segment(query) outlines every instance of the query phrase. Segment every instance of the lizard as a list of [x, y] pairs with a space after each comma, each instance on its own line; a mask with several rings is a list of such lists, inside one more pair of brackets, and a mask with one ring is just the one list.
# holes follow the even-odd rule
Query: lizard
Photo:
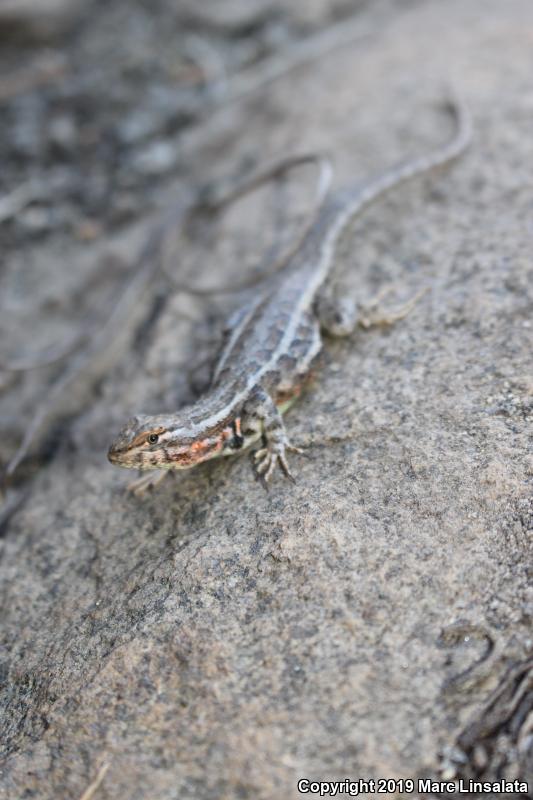
[[[254, 453], [257, 476], [267, 485], [277, 466], [292, 480], [287, 453], [303, 451], [290, 443], [282, 415], [299, 396], [323, 345], [322, 333], [347, 337], [361, 324], [368, 328], [369, 319], [358, 315], [358, 305], [348, 297], [335, 297], [327, 287], [326, 281], [333, 265], [336, 244], [347, 225], [367, 207], [401, 184], [415, 177], [427, 174], [456, 160], [466, 150], [471, 138], [470, 118], [462, 102], [454, 98], [446, 103], [456, 126], [449, 141], [433, 152], [391, 168], [366, 184], [337, 189], [328, 194], [299, 247], [282, 269], [257, 288], [251, 300], [235, 312], [229, 322], [227, 337], [207, 392], [194, 403], [174, 413], [136, 416], [129, 420], [112, 443], [108, 452], [109, 462], [122, 467], [159, 472], [145, 476], [130, 486], [137, 494], [159, 482], [169, 470], [187, 469], [213, 458], [237, 454], [261, 440], [261, 446]], [[393, 317], [374, 321], [390, 323], [405, 316], [411, 303]]]

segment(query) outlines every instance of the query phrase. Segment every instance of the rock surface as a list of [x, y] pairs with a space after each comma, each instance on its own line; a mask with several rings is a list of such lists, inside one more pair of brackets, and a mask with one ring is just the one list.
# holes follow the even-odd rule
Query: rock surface
[[[306, 458], [293, 457], [296, 486], [277, 478], [268, 494], [254, 481], [247, 456], [179, 474], [142, 500], [124, 493], [127, 474], [106, 464], [107, 443], [130, 412], [166, 410], [191, 399], [187, 372], [198, 351], [198, 337], [213, 330], [190, 320], [205, 317], [205, 304], [185, 298], [160, 280], [144, 299], [146, 316], [106, 374], [85, 394], [76, 414], [61, 418], [38, 470], [22, 474], [29, 494], [6, 526], [1, 544], [2, 609], [0, 798], [219, 800], [233, 798], [298, 798], [297, 779], [469, 776], [533, 780], [533, 750], [524, 697], [513, 707], [518, 675], [527, 680], [532, 641], [531, 535], [533, 528], [531, 433], [533, 316], [532, 141], [533, 8], [527, 0], [448, 0], [358, 7], [361, 24], [376, 32], [288, 74], [242, 103], [213, 112], [203, 129], [176, 140], [184, 178], [164, 188], [154, 202], [163, 207], [171, 193], [289, 151], [334, 150], [337, 181], [363, 179], [406, 157], [438, 145], [449, 135], [448, 121], [437, 105], [450, 71], [471, 109], [476, 133], [471, 151], [451, 170], [400, 190], [349, 227], [338, 249], [337, 270], [348, 290], [365, 300], [390, 283], [404, 296], [430, 289], [405, 321], [330, 345], [318, 379], [286, 418], [293, 441], [309, 448]], [[106, 246], [52, 239], [31, 245], [29, 262], [10, 252], [4, 277], [4, 320], [33, 315], [35, 328], [22, 330], [16, 346], [31, 352], [39, 341], [53, 341], [75, 317], [116, 289], [127, 268], [101, 266]], [[3, 419], [10, 423], [1, 454], [6, 460], [46, 378], [33, 373], [4, 388]], [[199, 258], [208, 283], [237, 280], [243, 265], [228, 248], [193, 256], [195, 241], [180, 242], [179, 259], [192, 275]], [[250, 201], [235, 215], [253, 255], [259, 225]], [[145, 228], [140, 225], [116, 234], [114, 252], [130, 258]], [[492, 692], [511, 686], [500, 702], [501, 719], [476, 728]], [[74, 305], [53, 304], [64, 293]]]
[[23, 39], [49, 39], [57, 36], [76, 20], [84, 4], [79, 0], [0, 0], [0, 35], [3, 39], [7, 33]]

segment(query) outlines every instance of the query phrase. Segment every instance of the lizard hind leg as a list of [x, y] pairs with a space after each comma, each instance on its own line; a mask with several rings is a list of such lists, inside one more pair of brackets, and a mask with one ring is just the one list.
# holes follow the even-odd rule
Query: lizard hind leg
[[257, 474], [264, 484], [268, 484], [278, 464], [288, 479], [294, 480], [288, 464], [286, 452], [302, 453], [300, 449], [291, 445], [280, 413], [271, 397], [263, 388], [258, 386], [254, 389], [243, 410], [242, 421], [243, 430], [249, 430], [263, 433], [264, 447], [254, 453]]
[[315, 308], [321, 328], [326, 334], [336, 337], [342, 337], [350, 335], [359, 327], [365, 329], [381, 326], [381, 327], [390, 326], [406, 317], [426, 292], [426, 289], [421, 290], [403, 304], [394, 308], [384, 308], [382, 302], [386, 296], [392, 293], [394, 287], [386, 286], [373, 298], [366, 303], [358, 305], [349, 295], [342, 295], [330, 292], [322, 294], [318, 299]]
[[391, 286], [386, 286], [371, 300], [367, 304], [360, 306], [360, 316], [358, 322], [362, 328], [367, 329], [374, 327], [387, 327], [392, 325], [396, 322], [404, 319], [412, 310], [428, 290], [427, 288], [421, 289], [413, 296], [403, 304], [394, 308], [385, 309], [382, 305], [382, 300], [395, 289]]
[[168, 470], [155, 470], [144, 474], [139, 478], [129, 483], [127, 487], [128, 491], [139, 497], [145, 495], [147, 491], [151, 490], [161, 483], [168, 473]]
[[338, 338], [348, 336], [356, 329], [358, 322], [358, 313], [357, 306], [353, 298], [348, 295], [342, 295], [338, 292], [327, 291], [320, 294], [315, 304], [315, 312], [318, 318], [321, 328], [327, 335]]

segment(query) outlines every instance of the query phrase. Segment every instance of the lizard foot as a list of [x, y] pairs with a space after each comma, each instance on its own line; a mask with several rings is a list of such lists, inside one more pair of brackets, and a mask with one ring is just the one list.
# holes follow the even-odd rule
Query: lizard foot
[[161, 483], [168, 473], [166, 470], [158, 470], [144, 474], [139, 478], [129, 483], [127, 487], [127, 490], [137, 496], [143, 496], [147, 491], [152, 489]]
[[279, 464], [287, 478], [288, 478], [294, 483], [295, 479], [290, 470], [286, 455], [286, 451], [303, 454], [304, 450], [286, 443], [269, 443], [267, 446], [258, 450], [253, 454], [256, 461], [256, 470], [258, 477], [267, 485], [272, 476], [276, 465]]
[[388, 310], [381, 308], [381, 302], [384, 297], [391, 293], [393, 287], [385, 287], [376, 297], [367, 304], [361, 308], [361, 315], [359, 322], [362, 328], [367, 329], [376, 326], [389, 326], [400, 320], [405, 318], [428, 290], [429, 289], [425, 288], [416, 293], [410, 300], [395, 309]]

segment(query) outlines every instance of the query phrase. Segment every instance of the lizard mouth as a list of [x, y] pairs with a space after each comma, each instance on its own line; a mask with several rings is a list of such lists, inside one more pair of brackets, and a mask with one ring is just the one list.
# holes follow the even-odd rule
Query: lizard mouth
[[124, 463], [123, 459], [124, 455], [121, 450], [114, 445], [111, 445], [107, 453], [107, 457], [110, 463], [118, 465], [123, 465]]

